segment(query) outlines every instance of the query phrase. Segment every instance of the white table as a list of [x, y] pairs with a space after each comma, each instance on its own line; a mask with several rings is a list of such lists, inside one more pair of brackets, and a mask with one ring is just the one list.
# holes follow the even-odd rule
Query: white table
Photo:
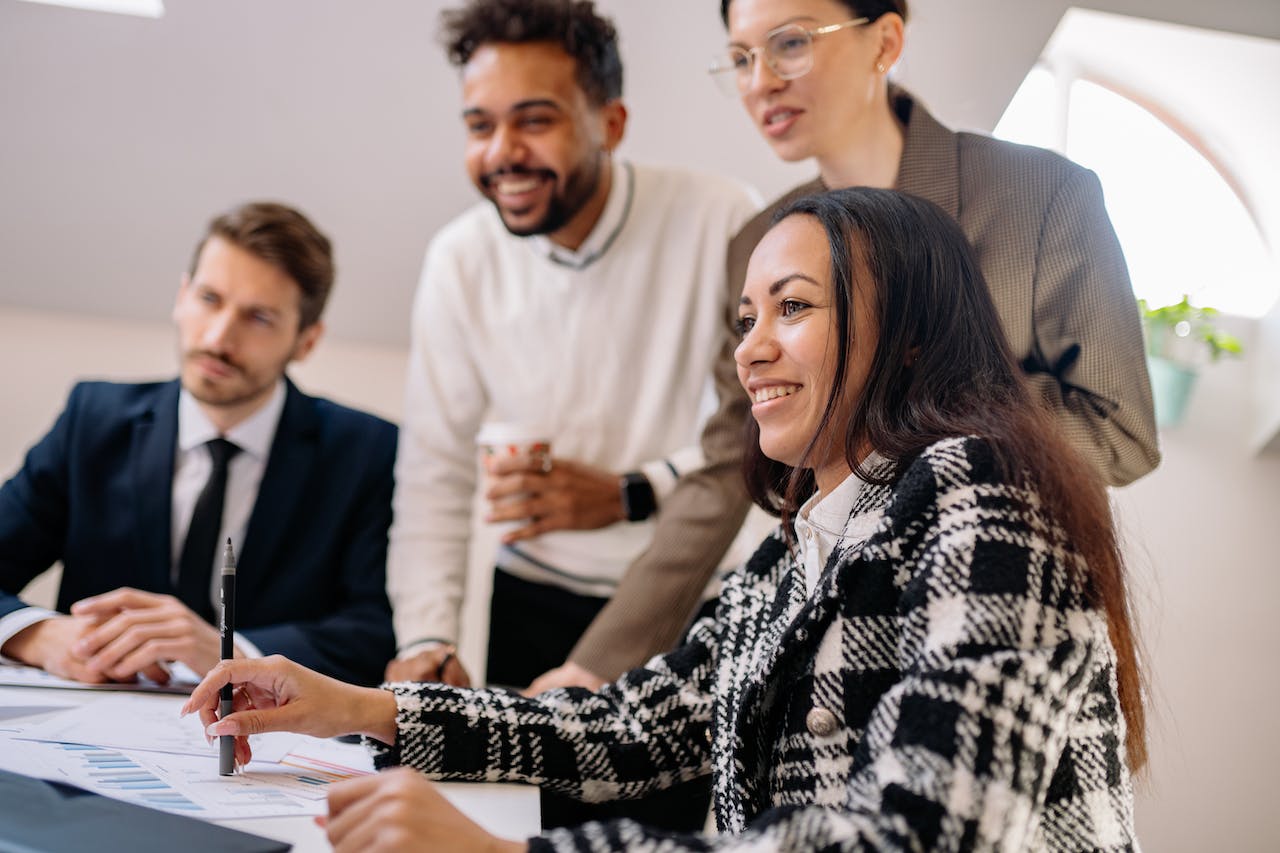
[[[519, 785], [442, 783], [438, 787], [458, 808], [479, 824], [500, 837], [519, 839], [535, 834], [540, 830], [540, 808], [537, 788]], [[131, 693], [0, 685], [0, 726], [30, 723], [56, 712], [39, 710], [51, 705], [80, 705], [105, 696], [137, 696], [140, 702], [172, 702], [175, 715], [183, 700], [181, 696], [140, 695]], [[331, 850], [325, 834], [312, 817], [267, 817], [216, 821], [223, 825], [291, 843], [299, 853]], [[8, 762], [0, 765], [9, 770], [40, 777], [39, 768], [24, 768]]]

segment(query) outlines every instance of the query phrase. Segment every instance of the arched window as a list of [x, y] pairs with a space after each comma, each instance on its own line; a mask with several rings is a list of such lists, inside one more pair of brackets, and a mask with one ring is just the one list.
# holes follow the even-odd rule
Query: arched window
[[1061, 63], [1056, 68], [1042, 62], [1028, 75], [995, 130], [996, 137], [1054, 149], [1097, 173], [1104, 189], [1107, 207], [1128, 262], [1135, 294], [1153, 305], [1171, 304], [1189, 293], [1195, 304], [1212, 306], [1228, 313], [1260, 318], [1280, 297], [1280, 273], [1255, 219], [1229, 173], [1196, 144], [1195, 138], [1158, 114], [1173, 115], [1083, 76]]

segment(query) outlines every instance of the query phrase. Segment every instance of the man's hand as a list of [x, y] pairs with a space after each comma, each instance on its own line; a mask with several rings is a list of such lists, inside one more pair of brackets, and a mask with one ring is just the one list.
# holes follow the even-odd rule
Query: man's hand
[[32, 624], [9, 639], [0, 651], [6, 656], [40, 668], [57, 676], [85, 683], [103, 683], [109, 680], [106, 675], [85, 665], [87, 659], [73, 652], [73, 648], [95, 625], [94, 620], [84, 617], [58, 615]]
[[522, 693], [529, 698], [552, 689], [564, 687], [582, 687], [595, 691], [605, 684], [605, 680], [571, 661], [566, 663], [539, 676]]
[[180, 661], [201, 676], [206, 673], [220, 660], [220, 639], [218, 631], [173, 596], [140, 591], [126, 587], [76, 602], [71, 609], [73, 615], [90, 618], [99, 623], [71, 648], [75, 654], [86, 659], [88, 668], [114, 680], [129, 680], [140, 673], [160, 683], [168, 682], [168, 674], [159, 664], [168, 661]]
[[624, 519], [619, 475], [577, 461], [555, 458], [545, 472], [537, 460], [523, 456], [485, 458], [488, 481], [484, 497], [492, 503], [486, 521], [493, 522], [528, 520], [527, 524], [505, 534], [502, 538], [504, 545], [554, 530], [581, 530], [601, 528]]
[[390, 682], [401, 681], [439, 682], [458, 687], [469, 687], [471, 682], [468, 674], [458, 658], [454, 646], [442, 643], [435, 643], [412, 655], [402, 659], [394, 659], [387, 664], [383, 680]]
[[[397, 706], [393, 693], [381, 689], [357, 687], [312, 671], [279, 655], [264, 658], [231, 660], [219, 662], [195, 689], [180, 711], [183, 716], [197, 711], [208, 736], [236, 736], [235, 758], [238, 764], [247, 764], [252, 758], [247, 736], [272, 731], [289, 731], [323, 738], [352, 733], [367, 735], [388, 744], [395, 743]], [[220, 687], [234, 685], [232, 713], [219, 721]]]
[[333, 784], [328, 793], [329, 817], [323, 822], [335, 853], [366, 853], [446, 850], [509, 853], [526, 850], [527, 844], [497, 838], [467, 818], [418, 772], [401, 766], [375, 775]]

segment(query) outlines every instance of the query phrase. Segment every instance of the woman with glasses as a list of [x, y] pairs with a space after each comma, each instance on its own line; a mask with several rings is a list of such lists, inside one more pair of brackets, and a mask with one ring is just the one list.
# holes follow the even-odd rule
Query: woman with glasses
[[[739, 98], [759, 131], [780, 158], [789, 162], [814, 159], [820, 177], [785, 195], [746, 226], [729, 249], [730, 287], [736, 298], [750, 254], [779, 206], [818, 189], [857, 186], [894, 188], [932, 200], [956, 218], [974, 246], [1013, 351], [1037, 394], [1050, 404], [1069, 439], [1111, 485], [1124, 485], [1152, 470], [1160, 460], [1139, 320], [1124, 260], [1103, 204], [1100, 186], [1092, 173], [1048, 151], [1004, 143], [982, 135], [952, 132], [937, 122], [911, 94], [889, 83], [889, 73], [903, 53], [907, 0], [721, 0], [721, 14], [728, 30], [728, 50], [711, 65], [711, 74], [723, 90]], [[726, 399], [710, 428], [728, 436], [737, 432], [746, 408], [740, 400]]]
[[[595, 691], [560, 688], [529, 698], [510, 692], [402, 682], [373, 690], [342, 684], [280, 658], [222, 661], [194, 691], [183, 712], [198, 711], [210, 735], [235, 735], [239, 761], [250, 758], [246, 735], [283, 728], [325, 737], [355, 731], [370, 737], [378, 765], [412, 767], [333, 786], [327, 833], [337, 851], [421, 850], [1124, 850], [1134, 848], [1130, 770], [1145, 758], [1139, 676], [1105, 488], [1033, 399], [1000, 331], [990, 296], [965, 237], [947, 214], [924, 199], [865, 187], [809, 196], [784, 207], [751, 256], [739, 310], [738, 379], [752, 401], [752, 447], [746, 471], [753, 495], [783, 522], [746, 565], [726, 579], [715, 616], [695, 623], [681, 647]], [[588, 802], [631, 798], [710, 774], [717, 835], [676, 835], [624, 820], [554, 830], [523, 843], [495, 840], [458, 813], [426, 780], [524, 781]], [[235, 683], [235, 713], [217, 721], [219, 687]]]

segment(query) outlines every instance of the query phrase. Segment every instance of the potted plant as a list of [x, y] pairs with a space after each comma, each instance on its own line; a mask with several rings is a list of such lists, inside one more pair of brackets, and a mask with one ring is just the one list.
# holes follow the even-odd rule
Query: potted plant
[[1223, 356], [1239, 357], [1243, 351], [1240, 339], [1219, 329], [1214, 321], [1219, 312], [1214, 308], [1193, 306], [1185, 293], [1180, 301], [1171, 305], [1153, 307], [1144, 299], [1138, 300], [1146, 344], [1147, 360], [1155, 405], [1156, 420], [1159, 426], [1173, 426], [1181, 421], [1201, 363], [1216, 363]]

